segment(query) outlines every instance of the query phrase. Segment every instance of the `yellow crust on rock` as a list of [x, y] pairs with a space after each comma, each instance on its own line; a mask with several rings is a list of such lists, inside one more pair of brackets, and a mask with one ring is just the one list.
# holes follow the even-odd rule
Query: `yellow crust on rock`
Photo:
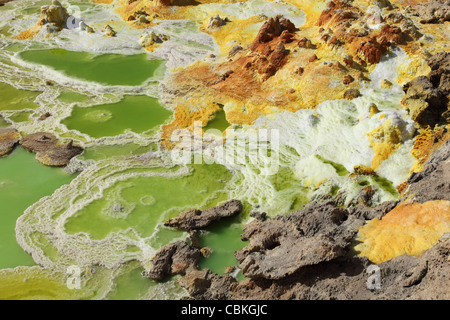
[[450, 201], [442, 200], [436, 200], [423, 203], [402, 203], [387, 214], [381, 220], [377, 219], [370, 220], [367, 224], [360, 228], [357, 239], [362, 243], [355, 246], [355, 250], [359, 252], [359, 255], [368, 257], [370, 261], [378, 264], [404, 254], [408, 255], [417, 256], [437, 243], [440, 237], [450, 231]]
[[401, 141], [401, 136], [402, 134], [399, 128], [392, 125], [391, 119], [387, 119], [381, 126], [375, 129], [368, 133], [370, 143], [375, 153], [375, 155], [372, 161], [372, 169], [376, 169], [380, 166], [381, 162], [387, 159], [395, 150], [400, 145]]

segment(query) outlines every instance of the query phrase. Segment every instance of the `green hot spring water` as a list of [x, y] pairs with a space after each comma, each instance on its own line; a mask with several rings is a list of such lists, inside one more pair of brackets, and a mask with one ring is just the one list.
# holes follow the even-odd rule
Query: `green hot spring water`
[[68, 76], [88, 81], [92, 81], [108, 85], [116, 85], [133, 86], [140, 85], [149, 78], [162, 74], [162, 60], [149, 60], [146, 54], [125, 55], [115, 54], [107, 54], [95, 55], [91, 53], [74, 51], [70, 51], [62, 49], [43, 49], [41, 50], [31, 50], [20, 53], [19, 57], [25, 61], [49, 67]]
[[68, 129], [75, 129], [92, 137], [97, 138], [105, 136], [114, 136], [124, 133], [128, 129], [136, 133], [141, 133], [154, 128], [162, 124], [169, 118], [172, 113], [160, 105], [157, 99], [146, 96], [125, 96], [120, 102], [88, 107], [74, 107], [71, 116], [61, 122], [66, 125]]
[[17, 89], [11, 85], [1, 82], [0, 83], [0, 111], [9, 110], [13, 110], [34, 109], [38, 107], [38, 106], [34, 101], [41, 92], [29, 91]]
[[0, 268], [10, 268], [23, 265], [34, 265], [32, 258], [17, 244], [15, 237], [15, 224], [18, 217], [23, 214], [25, 209], [44, 196], [50, 195], [58, 188], [62, 185], [69, 183], [76, 176], [65, 173], [63, 169], [43, 166], [34, 159], [34, 154], [26, 152], [23, 148], [17, 147], [10, 155], [0, 158], [0, 202], [2, 205], [0, 210], [1, 214], [0, 233]]

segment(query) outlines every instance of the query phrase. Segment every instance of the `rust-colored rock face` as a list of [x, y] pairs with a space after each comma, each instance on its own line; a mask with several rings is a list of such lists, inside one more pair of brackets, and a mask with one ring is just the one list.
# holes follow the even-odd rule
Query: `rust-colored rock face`
[[246, 69], [250, 71], [257, 71], [263, 81], [274, 75], [286, 62], [287, 51], [284, 45], [293, 41], [295, 26], [290, 20], [276, 16], [275, 18], [271, 18], [264, 23], [250, 47], [251, 52], [258, 57], [246, 64]]
[[251, 46], [251, 49], [254, 50], [260, 45], [271, 41], [279, 37], [284, 33], [286, 38], [289, 33], [293, 33], [295, 30], [295, 25], [289, 20], [285, 18], [280, 19], [277, 15], [275, 18], [271, 18], [263, 24]]
[[398, 26], [388, 24], [384, 24], [380, 30], [373, 30], [358, 25], [359, 21], [363, 19], [364, 13], [358, 8], [351, 5], [350, 2], [344, 1], [337, 0], [329, 2], [327, 7], [322, 13], [317, 22], [317, 26], [330, 29], [334, 32], [334, 36], [328, 36], [334, 45], [340, 42], [347, 46], [351, 54], [365, 62], [372, 64], [378, 63], [383, 55], [392, 44], [404, 44], [408, 38], [407, 34]]

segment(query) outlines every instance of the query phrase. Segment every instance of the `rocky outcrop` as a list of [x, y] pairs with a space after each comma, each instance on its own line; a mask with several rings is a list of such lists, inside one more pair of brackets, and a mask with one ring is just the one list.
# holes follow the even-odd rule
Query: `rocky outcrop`
[[208, 226], [212, 222], [224, 218], [233, 216], [241, 212], [243, 207], [241, 200], [230, 200], [218, 206], [201, 211], [201, 210], [194, 209], [182, 212], [176, 217], [168, 220], [164, 222], [164, 225], [176, 229], [189, 231], [194, 230], [203, 229]]
[[153, 31], [149, 32], [147, 32], [143, 34], [139, 37], [139, 44], [143, 47], [147, 47], [145, 48], [150, 49], [153, 45], [158, 44], [160, 44], [169, 39], [169, 36], [168, 36], [164, 34], [158, 34]]
[[278, 280], [271, 280], [263, 278], [248, 278], [242, 281], [238, 282], [229, 275], [220, 276], [207, 270], [197, 271], [187, 274], [178, 280], [181, 286], [187, 289], [192, 298], [202, 300], [206, 299], [265, 300], [293, 299], [298, 300], [361, 300], [422, 299], [445, 300], [450, 298], [447, 275], [450, 271], [450, 265], [447, 260], [450, 253], [450, 238], [444, 236], [437, 244], [418, 257], [402, 255], [377, 265], [372, 264], [367, 258], [355, 256], [351, 257], [345, 256], [313, 265], [301, 267], [298, 271]]
[[265, 22], [259, 31], [251, 46], [252, 50], [255, 50], [260, 44], [267, 43], [271, 41], [280, 36], [284, 32], [292, 33], [295, 32], [295, 25], [288, 19], [277, 16], [269, 19]]
[[[70, 16], [66, 8], [63, 7], [59, 1], [53, 0], [51, 5], [45, 5], [41, 7], [41, 11], [39, 19], [37, 24], [13, 37], [18, 40], [24, 40], [30, 38], [34, 36], [40, 32], [45, 25], [48, 32], [51, 33], [58, 32], [67, 27], [69, 20]], [[80, 27], [90, 33], [94, 30], [83, 22], [79, 24]]]
[[235, 278], [229, 275], [221, 276], [214, 273], [207, 269], [203, 270], [191, 272], [178, 279], [178, 283], [187, 290], [191, 297], [201, 300], [228, 300], [232, 299], [233, 293], [233, 288], [238, 284]]
[[[212, 222], [226, 217], [230, 217], [242, 211], [242, 203], [238, 200], [230, 200], [218, 206], [203, 211], [194, 209], [180, 213], [177, 217], [167, 220], [163, 225], [181, 230], [190, 231], [191, 246], [184, 241], [178, 241], [167, 245], [161, 248], [155, 255], [152, 260], [152, 267], [144, 272], [144, 276], [154, 280], [162, 280], [168, 276], [178, 274], [188, 274], [188, 278], [185, 279], [186, 283], [197, 283], [194, 276], [198, 268], [198, 262], [201, 257], [210, 255], [209, 249], [205, 248], [200, 248], [200, 243], [198, 237], [198, 230], [206, 227]], [[208, 281], [209, 286], [211, 281]], [[204, 280], [197, 280], [201, 282]]]
[[115, 37], [117, 33], [110, 25], [106, 25], [103, 29], [105, 37], [106, 36], [111, 37]]
[[198, 262], [201, 256], [201, 253], [199, 249], [189, 245], [184, 241], [177, 241], [161, 248], [155, 255], [152, 260], [152, 266], [148, 271], [144, 271], [143, 275], [154, 280], [162, 280], [171, 275], [182, 274], [191, 269], [196, 271]]
[[425, 168], [419, 172], [412, 173], [407, 182], [407, 189], [405, 192], [405, 196], [410, 198], [416, 202], [423, 203], [427, 201], [438, 200], [450, 200], [450, 140], [447, 140], [442, 147], [435, 151], [429, 158], [425, 164]]
[[62, 30], [66, 25], [69, 15], [66, 9], [62, 6], [60, 2], [56, 0], [53, 0], [51, 5], [41, 6], [41, 14], [39, 19], [38, 24], [42, 26], [46, 24], [50, 24], [51, 25], [58, 30]]
[[[375, 266], [365, 258], [356, 257], [352, 258], [342, 258], [303, 268], [297, 273], [277, 282], [272, 281], [247, 279], [236, 284], [228, 286], [231, 292], [232, 299], [251, 299], [260, 300], [285, 299], [308, 300], [359, 300], [426, 299], [445, 300], [450, 298], [447, 275], [450, 270], [450, 265], [447, 260], [450, 252], [450, 239], [441, 241], [420, 257], [401, 256]], [[207, 296], [207, 290], [202, 296]]]
[[17, 143], [19, 142], [20, 138], [20, 134], [16, 129], [12, 128], [0, 128], [0, 157], [9, 154]]
[[229, 19], [225, 17], [226, 18], [221, 18], [218, 14], [215, 16], [210, 18], [207, 28], [210, 30], [214, 30], [219, 28], [229, 22]]
[[402, 102], [412, 119], [423, 126], [429, 125], [433, 127], [437, 124], [443, 124], [450, 123], [450, 107], [449, 103], [450, 87], [450, 53], [446, 52], [441, 52], [430, 57], [427, 61], [432, 71], [426, 76], [420, 76], [405, 84], [403, 88], [405, 95]]
[[426, 1], [428, 2], [417, 4], [416, 11], [420, 18], [420, 22], [424, 24], [431, 23], [437, 23], [446, 21], [450, 21], [450, 1], [446, 0], [436, 0], [432, 1]]
[[[328, 33], [323, 35], [326, 41], [333, 39], [334, 44], [340, 43], [345, 44], [351, 54], [362, 62], [373, 64], [378, 63], [391, 45], [401, 45], [416, 37], [415, 31], [417, 31], [400, 24], [413, 23], [405, 19], [395, 22], [399, 25], [389, 24], [384, 24], [380, 30], [370, 29], [366, 23], [362, 23], [363, 20], [369, 22], [360, 9], [352, 5], [350, 1], [334, 0], [328, 3], [327, 7], [322, 13], [317, 22], [317, 26], [322, 27], [322, 30], [327, 29]], [[379, 23], [383, 18], [379, 12]], [[413, 35], [409, 33], [414, 31]]]
[[293, 41], [294, 33], [296, 29], [295, 25], [288, 19], [277, 16], [273, 18], [271, 18], [264, 23], [250, 47], [252, 54], [255, 58], [246, 65], [246, 69], [255, 69], [261, 76], [263, 81], [265, 81], [276, 73], [286, 62], [287, 55], [288, 53], [284, 45]]
[[307, 265], [315, 265], [324, 261], [329, 261], [345, 254], [346, 248], [363, 221], [349, 217], [347, 210], [339, 208], [331, 202], [324, 204], [311, 204], [306, 209], [292, 213], [286, 216], [276, 217], [263, 222], [256, 220], [244, 227], [244, 234], [240, 237], [244, 241], [249, 241], [249, 245], [237, 252], [235, 256], [240, 263], [240, 267], [244, 275], [249, 278], [280, 279], [292, 274]]
[[36, 153], [36, 159], [43, 164], [50, 166], [66, 166], [72, 158], [82, 153], [84, 148], [74, 145], [72, 141], [67, 144], [58, 144], [58, 140], [53, 134], [44, 132], [40, 132], [32, 134], [26, 136], [20, 141], [20, 145], [26, 150], [30, 152]]
[[349, 89], [345, 91], [343, 97], [348, 100], [352, 100], [361, 96], [361, 94], [359, 90], [357, 89]]

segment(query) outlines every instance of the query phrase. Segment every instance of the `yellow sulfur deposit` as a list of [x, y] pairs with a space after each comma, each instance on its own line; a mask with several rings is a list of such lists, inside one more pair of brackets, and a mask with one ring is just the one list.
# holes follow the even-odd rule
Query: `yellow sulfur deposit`
[[440, 237], [447, 232], [450, 232], [450, 201], [442, 200], [436, 200], [423, 203], [403, 203], [396, 207], [380, 220], [376, 219], [371, 220], [364, 226], [360, 228], [357, 240], [361, 242], [355, 248], [359, 255], [368, 257], [373, 262], [378, 264], [404, 254], [417, 256], [437, 243]]
[[374, 151], [375, 151], [375, 155], [372, 161], [372, 168], [376, 169], [380, 166], [381, 162], [387, 159], [394, 151], [398, 147], [401, 142], [402, 133], [399, 127], [393, 124], [391, 119], [389, 118], [379, 127], [368, 133], [369, 140]]

